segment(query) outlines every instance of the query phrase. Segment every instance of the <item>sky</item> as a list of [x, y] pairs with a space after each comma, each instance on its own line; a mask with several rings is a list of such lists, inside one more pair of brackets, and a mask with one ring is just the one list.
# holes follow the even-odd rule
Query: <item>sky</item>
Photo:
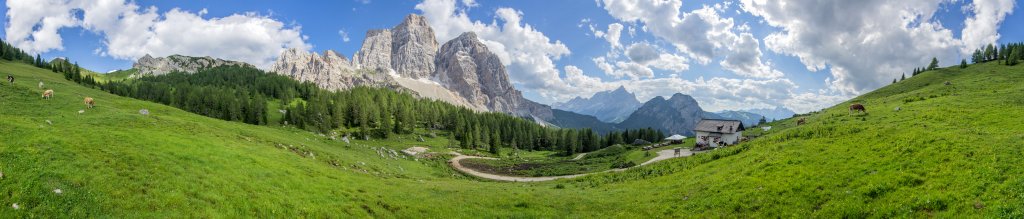
[[955, 65], [976, 48], [991, 43], [1024, 42], [1024, 28], [1008, 28], [1024, 24], [1024, 15], [1013, 13], [1019, 4], [1011, 0], [966, 1], [952, 0], [855, 1], [773, 0], [694, 1], [674, 0], [517, 1], [441, 0], [233, 1], [79, 0], [8, 0], [0, 7], [3, 39], [29, 52], [41, 54], [45, 58], [67, 57], [90, 70], [101, 72], [130, 68], [133, 61], [145, 55], [164, 56], [175, 54], [215, 57], [248, 62], [267, 69], [284, 49], [297, 48], [319, 52], [331, 49], [349, 57], [360, 49], [366, 30], [392, 28], [410, 13], [425, 15], [441, 44], [471, 30], [503, 61], [515, 86], [530, 100], [550, 104], [623, 86], [642, 100], [679, 93], [691, 95], [708, 111], [785, 107], [801, 113], [825, 108], [880, 87], [936, 57], [942, 66]]

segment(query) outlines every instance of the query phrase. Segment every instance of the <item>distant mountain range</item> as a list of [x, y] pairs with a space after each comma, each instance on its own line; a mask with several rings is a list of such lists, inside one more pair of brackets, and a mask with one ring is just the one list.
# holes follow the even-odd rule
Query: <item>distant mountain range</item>
[[763, 115], [754, 113], [742, 111], [729, 111], [723, 111], [714, 113], [723, 119], [740, 120], [745, 127], [752, 127], [758, 124]]
[[615, 123], [621, 122], [631, 115], [635, 110], [639, 108], [642, 104], [633, 93], [628, 92], [624, 87], [621, 86], [614, 90], [595, 93], [592, 97], [588, 98], [577, 97], [563, 103], [556, 103], [552, 105], [553, 108], [560, 109], [586, 115], [591, 115], [604, 122]]
[[744, 110], [742, 111], [760, 115], [765, 116], [768, 121], [779, 120], [788, 118], [793, 117], [796, 113], [789, 109], [782, 107], [777, 107], [773, 109], [768, 108], [760, 109], [756, 109]]

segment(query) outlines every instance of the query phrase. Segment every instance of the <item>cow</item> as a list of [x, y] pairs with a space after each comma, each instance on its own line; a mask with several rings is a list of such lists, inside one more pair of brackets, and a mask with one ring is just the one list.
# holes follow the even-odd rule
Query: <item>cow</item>
[[802, 125], [806, 123], [805, 118], [801, 118], [797, 120], [797, 125], [799, 125], [797, 126]]
[[857, 112], [857, 111], [861, 112], [865, 112], [866, 114], [866, 109], [863, 105], [859, 104], [851, 104], [849, 107], [849, 109], [850, 113]]
[[44, 87], [44, 84], [41, 80], [38, 84], [38, 88], [41, 89], [45, 88]]
[[6, 79], [8, 80], [11, 85], [13, 85], [15, 79], [12, 75], [8, 75]]
[[44, 99], [51, 99], [53, 95], [54, 91], [51, 89], [52, 90], [47, 90], [43, 92], [42, 97]]
[[90, 97], [85, 97], [84, 100], [85, 105], [90, 109], [94, 107], [95, 103], [94, 104], [94, 99]]

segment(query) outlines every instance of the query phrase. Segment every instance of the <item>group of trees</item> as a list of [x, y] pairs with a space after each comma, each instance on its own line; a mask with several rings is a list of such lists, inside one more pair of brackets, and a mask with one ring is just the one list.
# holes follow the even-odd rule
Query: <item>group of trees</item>
[[156, 76], [146, 76], [133, 80], [107, 82], [97, 85], [102, 89], [114, 94], [161, 103], [213, 118], [259, 125], [271, 123], [268, 119], [270, 113], [268, 108], [275, 99], [280, 104], [283, 114], [280, 124], [322, 133], [338, 132], [342, 135], [364, 138], [388, 138], [395, 134], [410, 134], [419, 129], [447, 131], [452, 146], [489, 150], [496, 153], [501, 148], [511, 148], [527, 150], [547, 150], [571, 153], [592, 151], [616, 144], [628, 144], [637, 139], [655, 142], [665, 138], [663, 133], [650, 128], [609, 133], [603, 136], [590, 129], [561, 129], [542, 126], [529, 120], [502, 113], [490, 112], [479, 112], [440, 101], [418, 98], [407, 92], [399, 92], [385, 88], [360, 87], [339, 91], [324, 90], [309, 82], [298, 82], [286, 76], [267, 73], [251, 67], [223, 66], [192, 73], [173, 73]]
[[1020, 42], [1016, 43], [1003, 44], [998, 46], [991, 44], [989, 44], [981, 48], [976, 49], [972, 55], [972, 63], [979, 63], [993, 61], [999, 61], [1004, 64], [1009, 65], [1017, 65], [1024, 57], [1024, 43]]
[[2, 40], [0, 40], [0, 58], [10, 61], [19, 61], [23, 62], [27, 64], [31, 64], [35, 65], [39, 67], [43, 67], [45, 65], [40, 64], [41, 59], [33, 57], [22, 50], [18, 48], [13, 46]]

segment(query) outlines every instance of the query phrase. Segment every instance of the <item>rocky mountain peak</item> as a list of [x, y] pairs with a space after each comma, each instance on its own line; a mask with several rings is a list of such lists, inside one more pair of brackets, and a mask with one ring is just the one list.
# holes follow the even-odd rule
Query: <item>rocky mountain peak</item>
[[391, 62], [392, 69], [401, 76], [415, 78], [427, 78], [431, 76], [435, 68], [433, 61], [438, 49], [438, 45], [434, 32], [422, 15], [410, 14], [398, 25], [391, 30], [392, 35]]
[[661, 130], [667, 134], [674, 134], [693, 135], [693, 127], [707, 114], [691, 96], [677, 93], [672, 96], [668, 99], [660, 96], [655, 97], [645, 103], [619, 125], [620, 127], [633, 129], [650, 127]]
[[556, 108], [574, 112], [586, 115], [591, 115], [603, 122], [608, 122], [615, 123], [620, 122], [625, 119], [638, 108], [643, 104], [637, 100], [635, 95], [629, 92], [622, 86], [612, 90], [598, 92], [589, 98], [578, 97], [574, 98], [567, 102], [563, 103], [557, 103], [553, 105]]
[[392, 35], [391, 30], [385, 29], [380, 29], [376, 30], [371, 30], [367, 31], [366, 35], [361, 48], [353, 57], [353, 61], [356, 65], [359, 68], [383, 72], [387, 72], [391, 67], [392, 41]]
[[484, 106], [493, 111], [507, 112], [522, 116], [533, 116], [548, 121], [552, 116], [551, 108], [525, 99], [520, 92], [513, 87], [509, 79], [508, 74], [500, 59], [483, 44], [479, 40], [473, 32], [467, 32], [441, 46], [438, 54], [435, 59], [436, 73], [438, 80], [449, 89], [466, 98], [471, 104]]

